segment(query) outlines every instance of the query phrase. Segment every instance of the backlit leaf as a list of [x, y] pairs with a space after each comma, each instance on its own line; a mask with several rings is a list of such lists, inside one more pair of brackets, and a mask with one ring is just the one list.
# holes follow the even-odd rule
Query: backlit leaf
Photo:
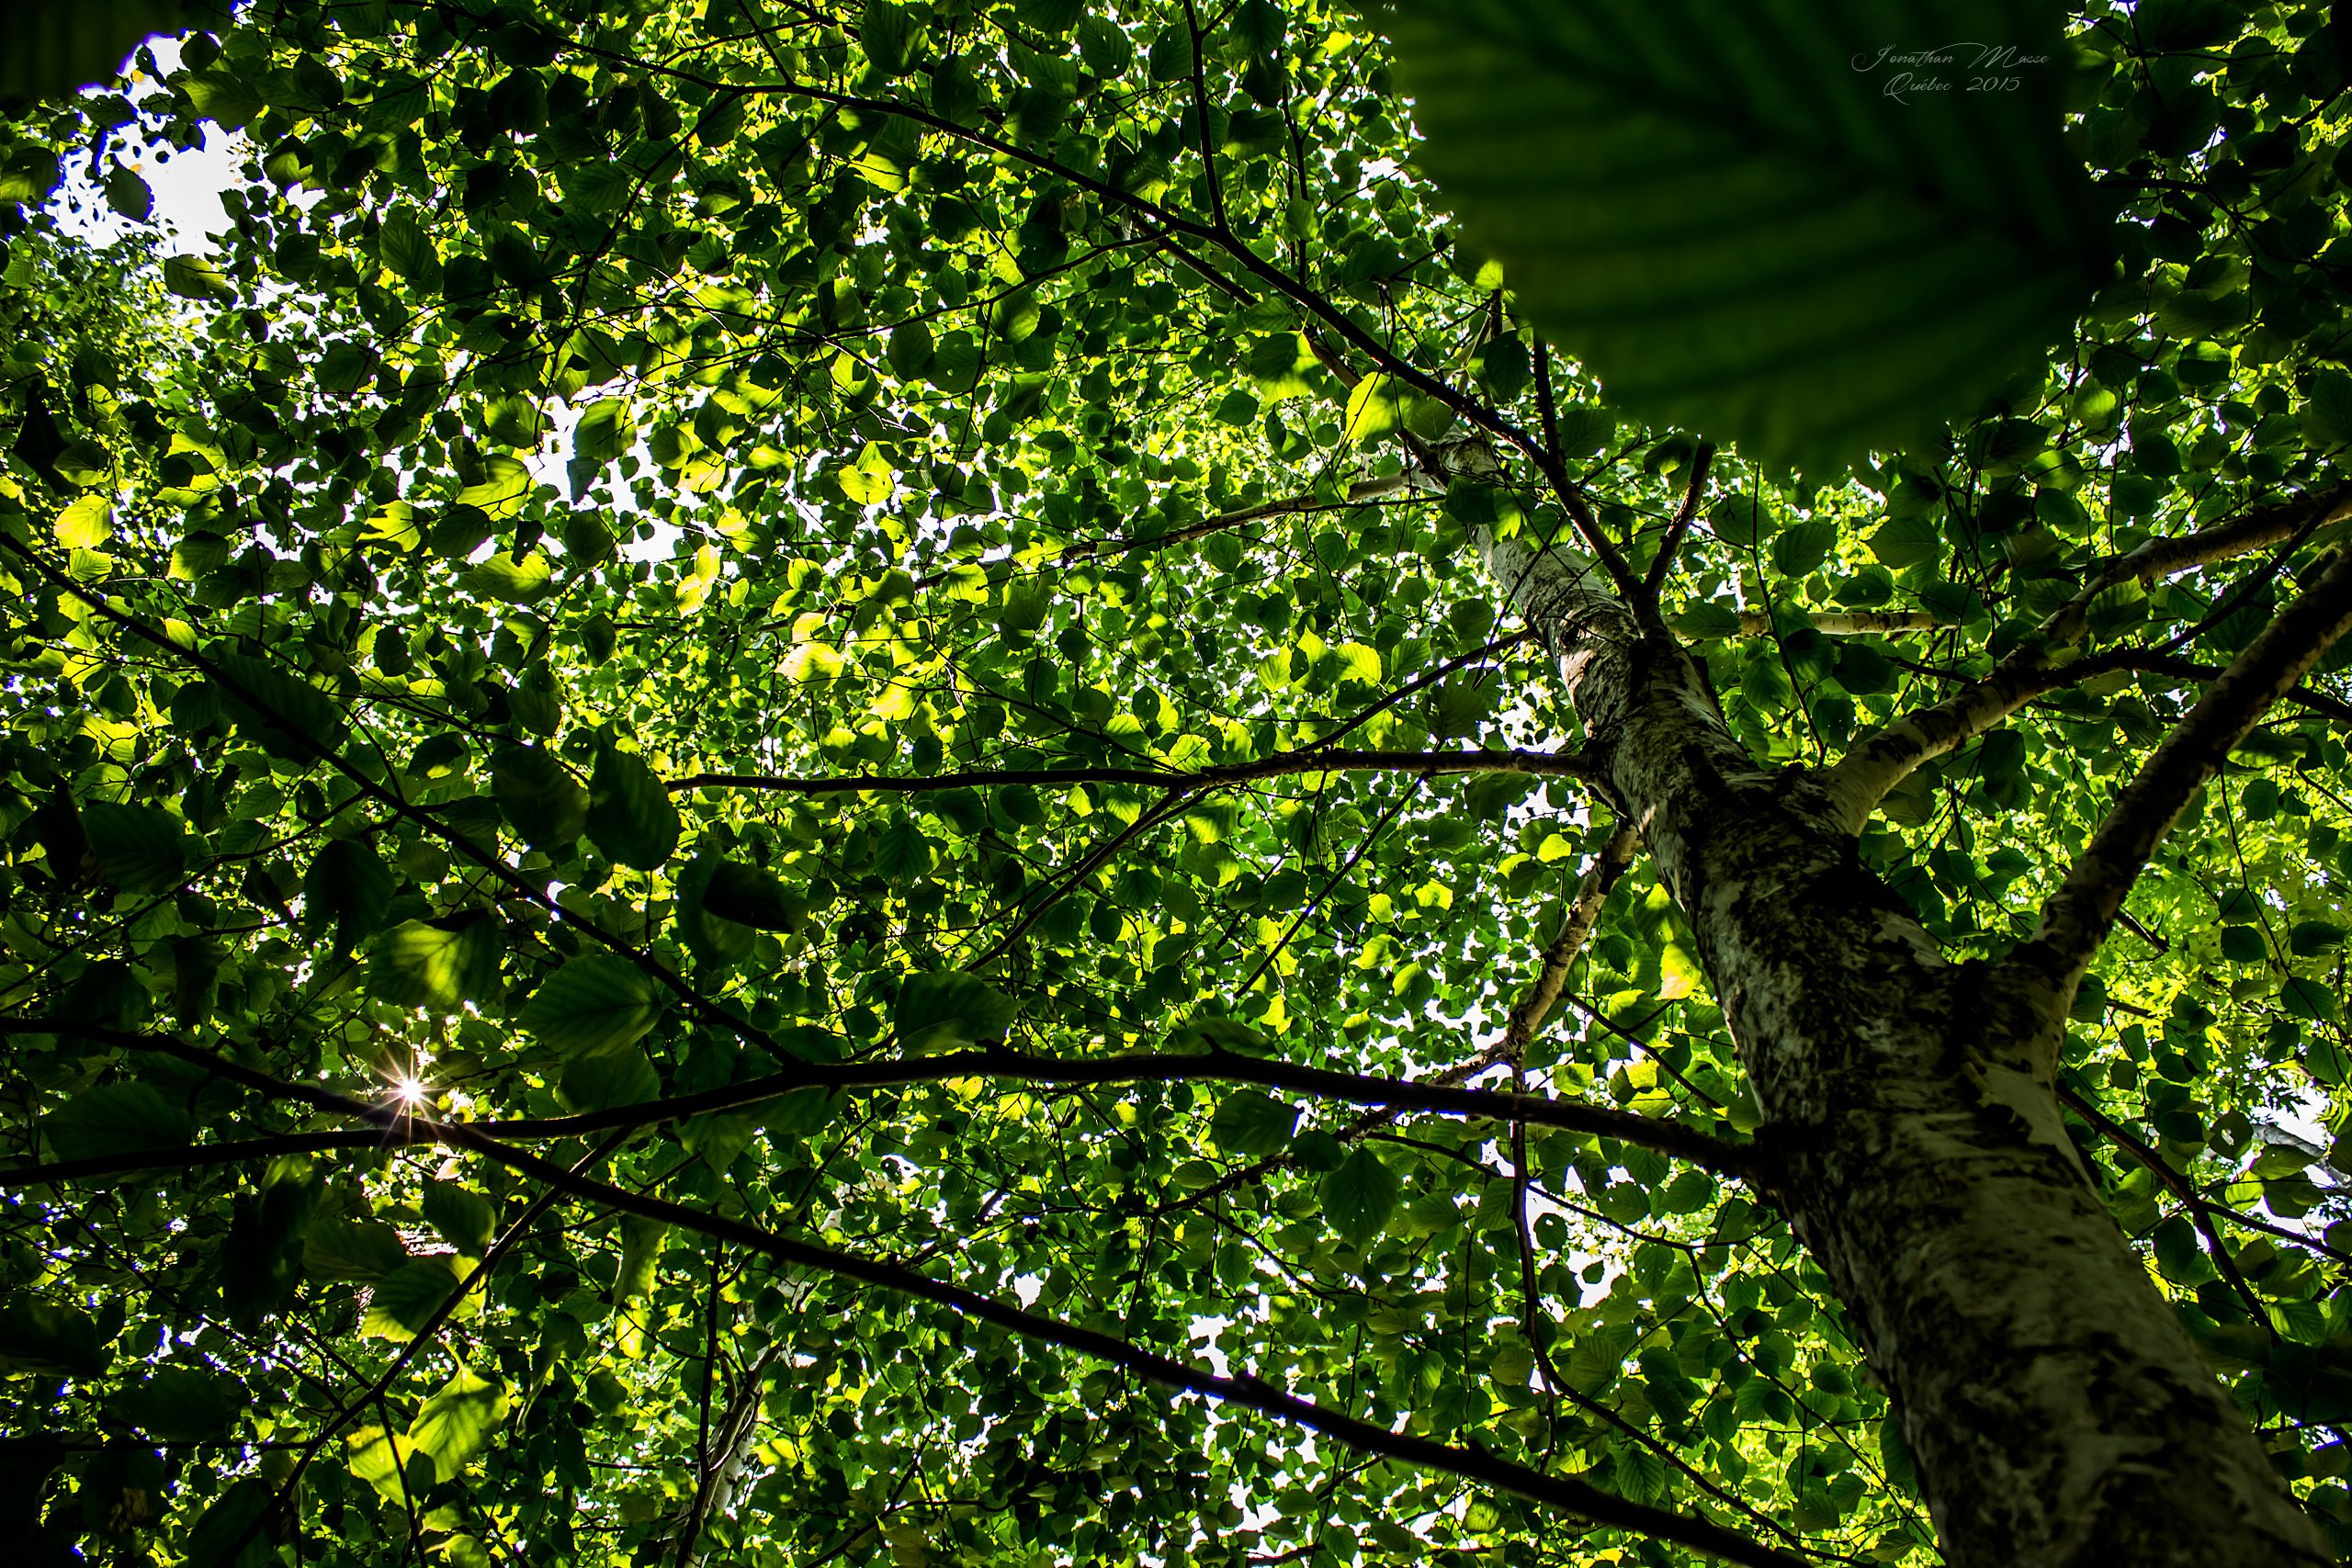
[[549, 1048], [567, 1056], [605, 1055], [626, 1050], [651, 1030], [662, 1009], [663, 996], [653, 981], [633, 964], [608, 953], [590, 953], [570, 960], [534, 992], [516, 1021]]

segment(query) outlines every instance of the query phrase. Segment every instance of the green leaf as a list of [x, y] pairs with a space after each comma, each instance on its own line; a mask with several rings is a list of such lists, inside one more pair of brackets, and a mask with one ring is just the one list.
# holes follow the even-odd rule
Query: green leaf
[[270, 1483], [255, 1475], [232, 1482], [209, 1505], [188, 1537], [184, 1556], [188, 1568], [258, 1568], [274, 1558], [271, 1532], [264, 1524], [275, 1507], [275, 1495]]
[[526, 843], [535, 848], [558, 847], [573, 841], [586, 829], [590, 796], [555, 755], [541, 749], [511, 747], [498, 750], [492, 761], [492, 793], [503, 816]]
[[668, 1227], [660, 1222], [632, 1213], [622, 1218], [621, 1248], [612, 1291], [615, 1315], [620, 1320], [616, 1339], [623, 1354], [633, 1359], [642, 1355], [650, 1325], [648, 1311], [639, 1303], [651, 1292], [657, 1278], [659, 1256], [667, 1238]]
[[865, 0], [858, 29], [859, 40], [875, 70], [885, 77], [897, 77], [907, 71], [920, 28], [912, 8], [888, 0]]
[[103, 183], [103, 188], [109, 206], [118, 215], [135, 222], [144, 222], [152, 215], [153, 205], [153, 191], [145, 179], [129, 168], [118, 167], [108, 172]]
[[1212, 1120], [1210, 1133], [1218, 1147], [1230, 1154], [1266, 1156], [1287, 1153], [1299, 1118], [1300, 1109], [1261, 1093], [1247, 1090], [1231, 1093], [1221, 1101]]
[[1087, 10], [1085, 0], [1016, 0], [1015, 9], [1023, 20], [1042, 32], [1057, 35], [1066, 34], [1078, 25]]
[[394, 888], [392, 874], [371, 845], [359, 840], [330, 840], [313, 859], [303, 879], [305, 927], [315, 932], [334, 928], [334, 951], [341, 954], [379, 930]]
[[1881, 563], [1894, 570], [1933, 564], [1941, 558], [1942, 541], [1935, 524], [1927, 516], [1907, 516], [1892, 519], [1871, 535], [1868, 541], [1871, 551]]
[[2309, 385], [2309, 397], [2301, 412], [2301, 428], [2307, 438], [2323, 446], [2335, 446], [2352, 441], [2352, 373], [2324, 367], [2314, 373]]
[[893, 886], [904, 886], [929, 872], [933, 863], [931, 844], [912, 818], [901, 818], [883, 831], [875, 840], [874, 872]]
[[433, 1258], [411, 1260], [387, 1275], [375, 1285], [360, 1325], [362, 1334], [401, 1344], [409, 1343], [456, 1292], [459, 1279], [444, 1258]]
[[185, 25], [179, 4], [175, 0], [18, 0], [10, 14], [11, 41], [0, 54], [0, 101], [55, 100], [113, 79], [127, 57], [149, 34], [173, 32]]
[[486, 1197], [445, 1179], [426, 1183], [421, 1205], [424, 1217], [458, 1253], [480, 1257], [490, 1242], [496, 1226], [496, 1209]]
[[1396, 431], [1404, 418], [1402, 392], [1383, 374], [1376, 373], [1362, 378], [1350, 391], [1345, 413], [1344, 438], [1353, 444], [1373, 443]]
[[242, 130], [260, 114], [265, 105], [253, 82], [237, 72], [215, 69], [199, 72], [183, 78], [180, 85], [198, 114], [232, 130]]
[[233, 299], [237, 291], [226, 276], [210, 261], [201, 256], [184, 254], [167, 257], [163, 264], [163, 277], [166, 288], [175, 295], [199, 302], [220, 302]]
[[406, 281], [428, 282], [438, 271], [440, 261], [437, 251], [411, 209], [400, 207], [386, 216], [377, 236], [378, 253], [384, 266]]
[[1736, 636], [1742, 624], [1736, 607], [1715, 601], [1697, 601], [1687, 605], [1669, 619], [1669, 624], [1678, 634], [1691, 639], [1723, 638]]
[[1939, 36], [1999, 41], [2049, 62], [2018, 68], [2014, 91], [1969, 94], [1962, 67], [1912, 69], [1934, 87], [1889, 92], [1899, 64], [1871, 65], [1891, 17], [1822, 13], [1807, 0], [1762, 0], [1736, 13], [1641, 0], [1403, 0], [1391, 29], [1426, 143], [1418, 152], [1481, 250], [1500, 258], [1522, 311], [1605, 382], [1612, 402], [1724, 439], [1771, 463], [1816, 460], [1928, 437], [1943, 420], [1965, 414], [2062, 329], [2105, 278], [2115, 252], [2102, 202], [2061, 133], [2065, 60], [2055, 11], [2016, 0], [1954, 0], [1935, 14]]
[[601, 749], [589, 786], [585, 823], [586, 833], [615, 861], [641, 872], [661, 867], [675, 850], [681, 830], [680, 819], [664, 786], [641, 757], [607, 745]]
[[2293, 977], [2285, 982], [2279, 992], [2279, 1004], [2290, 1016], [2324, 1022], [2335, 1018], [2338, 1011], [2335, 991], [2320, 982], [2301, 977]]
[[403, 1266], [410, 1258], [396, 1229], [380, 1222], [324, 1218], [315, 1221], [304, 1234], [304, 1269], [312, 1279], [374, 1283]]
[[1532, 382], [1532, 361], [1526, 346], [1515, 334], [1497, 337], [1487, 344], [1480, 355], [1479, 378], [1502, 403], [1510, 403]]
[[1718, 501], [1707, 514], [1710, 525], [1717, 536], [1728, 544], [1744, 549], [1756, 547], [1777, 532], [1782, 524], [1770, 504], [1754, 492], [1738, 492]]
[[1819, 568], [1838, 538], [1838, 528], [1833, 521], [1815, 519], [1800, 523], [1781, 532], [1771, 540], [1770, 557], [1774, 569], [1785, 576], [1800, 579]]
[[801, 928], [808, 912], [808, 903], [766, 872], [733, 862], [722, 861], [714, 864], [702, 896], [702, 908], [707, 914], [757, 930], [787, 933]]
[[[95, 492], [82, 496], [60, 511], [51, 529], [59, 543], [70, 549], [99, 549], [113, 536], [113, 511], [104, 494]], [[87, 478], [96, 483], [104, 475], [94, 469]]]
[[536, 990], [516, 1019], [518, 1023], [537, 1036], [544, 1045], [564, 1056], [605, 1055], [624, 1051], [651, 1031], [663, 1007], [663, 993], [641, 969], [623, 959], [607, 953], [591, 953], [569, 960]]
[[908, 976], [899, 991], [894, 1022], [902, 1053], [909, 1055], [947, 1051], [1004, 1039], [1019, 1010], [1012, 1000], [989, 983], [967, 974], [950, 972]]
[[148, 1084], [123, 1081], [84, 1091], [42, 1120], [41, 1128], [59, 1157], [69, 1160], [153, 1150], [169, 1151], [183, 1147], [194, 1139], [195, 1124], [187, 1111]]
[[[629, 448], [637, 433], [628, 399], [607, 397], [583, 410], [573, 434], [575, 455], [599, 464], [618, 458]], [[563, 535], [567, 555], [592, 565], [612, 556], [616, 542], [610, 527], [594, 513], [575, 512], [567, 523]]]
[[1866, 644], [1844, 643], [1838, 647], [1836, 666], [1838, 683], [1849, 693], [1856, 694], [1873, 694], [1894, 690], [1899, 679], [1895, 667], [1884, 654]]
[[569, 1110], [579, 1112], [605, 1110], [617, 1106], [642, 1103], [659, 1097], [662, 1089], [660, 1077], [643, 1050], [629, 1049], [595, 1056], [580, 1057], [565, 1062], [559, 1085], [559, 1097]]
[[92, 1377], [105, 1369], [108, 1354], [96, 1321], [77, 1307], [22, 1295], [0, 1308], [0, 1370]]
[[176, 885], [186, 875], [189, 848], [184, 822], [176, 816], [158, 807], [121, 805], [104, 801], [87, 801], [79, 806], [79, 820], [93, 853], [107, 879], [127, 892], [150, 892]]
[[191, 1367], [165, 1366], [112, 1396], [107, 1403], [109, 1415], [153, 1438], [168, 1441], [198, 1442], [220, 1437], [232, 1429], [242, 1403], [240, 1393], [226, 1380]]
[[2335, 922], [2321, 920], [2301, 920], [2294, 924], [2290, 932], [2290, 949], [2298, 956], [2312, 956], [2332, 952], [2345, 944], [2346, 928]]
[[485, 1449], [492, 1434], [505, 1421], [512, 1404], [504, 1383], [493, 1382], [461, 1366], [454, 1376], [424, 1401], [407, 1434], [417, 1451], [432, 1456], [437, 1480], [455, 1478]]
[[1401, 1199], [1403, 1184], [1374, 1150], [1360, 1145], [1335, 1169], [1328, 1174], [1320, 1185], [1319, 1195], [1326, 1216], [1341, 1237], [1361, 1250], [1383, 1235]]
[[346, 735], [346, 723], [340, 706], [330, 695], [272, 661], [237, 654], [224, 654], [217, 660], [231, 684], [224, 693], [240, 722], [259, 725], [266, 745], [274, 740], [292, 742], [282, 753], [302, 762], [339, 749]]
[[713, 1172], [724, 1172], [747, 1145], [756, 1127], [749, 1118], [733, 1114], [715, 1114], [691, 1118], [679, 1128], [680, 1141], [690, 1153], [702, 1158]]
[[402, 1432], [388, 1433], [383, 1426], [371, 1424], [354, 1427], [345, 1434], [345, 1440], [351, 1474], [373, 1486], [387, 1503], [399, 1506], [408, 1493], [405, 1472], [408, 1462], [416, 1453], [415, 1444]]
[[529, 604], [547, 596], [557, 588], [552, 564], [543, 553], [537, 551], [522, 554], [503, 551], [495, 553], [465, 574], [469, 592], [509, 604]]
[[228, 1235], [220, 1247], [220, 1288], [232, 1321], [248, 1332], [255, 1331], [266, 1318], [290, 1306], [300, 1281], [307, 1231], [317, 1210], [319, 1190], [304, 1163], [282, 1162], [270, 1168], [258, 1190], [239, 1191], [232, 1204]]
[[447, 509], [432, 522], [425, 534], [426, 546], [434, 554], [457, 560], [464, 560], [496, 534], [496, 524], [479, 505], [455, 504]]
[[368, 989], [382, 999], [401, 1006], [426, 1008], [447, 1013], [458, 1012], [466, 1002], [493, 999], [499, 986], [499, 971], [504, 945], [503, 930], [493, 917], [461, 915], [429, 921], [410, 919], [384, 933], [373, 945], [368, 977]]

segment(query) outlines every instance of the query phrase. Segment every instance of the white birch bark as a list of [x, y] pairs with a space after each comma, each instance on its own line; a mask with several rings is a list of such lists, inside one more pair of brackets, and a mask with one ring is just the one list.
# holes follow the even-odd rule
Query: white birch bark
[[1688, 919], [1760, 1104], [1776, 1197], [1836, 1288], [1894, 1401], [1950, 1562], [1961, 1568], [2111, 1568], [2115, 1565], [2325, 1564], [2329, 1554], [2112, 1220], [2065, 1132], [2044, 1068], [2064, 1021], [2025, 987], [1980, 964], [1951, 964], [1901, 904], [1862, 866], [1828, 789], [1808, 770], [1760, 770], [1727, 730], [1696, 667], [1672, 638], [1642, 626], [1574, 553], [1473, 536], [1497, 587], [1549, 644], [1598, 765]]

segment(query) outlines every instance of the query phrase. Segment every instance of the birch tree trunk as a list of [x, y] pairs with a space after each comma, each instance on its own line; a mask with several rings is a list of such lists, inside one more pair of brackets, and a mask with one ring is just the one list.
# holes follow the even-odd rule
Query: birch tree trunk
[[2326, 1563], [2332, 1559], [2111, 1218], [2064, 1130], [2046, 1070], [2065, 1021], [2047, 998], [1983, 964], [1951, 964], [1899, 901], [1864, 866], [1814, 773], [1759, 770], [1724, 725], [1695, 664], [1663, 627], [1647, 627], [1577, 555], [1480, 535], [1475, 540], [1496, 584], [1549, 645], [1602, 772], [1685, 916], [1760, 1104], [1778, 1200], [1846, 1306], [1894, 1402], [1949, 1561], [1959, 1568]]

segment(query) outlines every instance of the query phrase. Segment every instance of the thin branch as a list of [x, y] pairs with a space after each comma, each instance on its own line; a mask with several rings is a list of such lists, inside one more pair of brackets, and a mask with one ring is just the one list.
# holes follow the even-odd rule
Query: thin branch
[[608, 1130], [640, 1128], [755, 1105], [803, 1089], [854, 1090], [980, 1077], [1056, 1089], [1132, 1082], [1217, 1081], [1250, 1084], [1356, 1104], [1503, 1122], [1517, 1120], [1636, 1144], [1726, 1175], [1747, 1177], [1755, 1169], [1755, 1150], [1702, 1130], [1607, 1106], [1363, 1075], [1216, 1050], [1194, 1054], [1135, 1054], [1091, 1058], [1055, 1058], [988, 1046], [924, 1057], [831, 1064], [798, 1063], [781, 1072], [693, 1094], [559, 1117], [450, 1124], [408, 1113], [398, 1101], [378, 1105], [316, 1086], [290, 1083], [163, 1032], [138, 1032], [66, 1020], [0, 1018], [0, 1032], [67, 1035], [112, 1046], [169, 1055], [274, 1098], [296, 1100], [332, 1115], [352, 1118], [404, 1141], [441, 1140], [438, 1131], [454, 1125], [497, 1139], [567, 1138]]
[[1217, 1081], [1246, 1084], [1362, 1105], [1504, 1122], [1518, 1120], [1642, 1145], [1724, 1174], [1747, 1177], [1754, 1168], [1754, 1150], [1700, 1129], [1611, 1107], [1421, 1081], [1390, 1079], [1218, 1050], [1199, 1054], [1142, 1054], [1059, 1060], [1001, 1049], [982, 1048], [914, 1059], [795, 1066], [778, 1074], [697, 1094], [563, 1117], [483, 1124], [483, 1131], [503, 1137], [564, 1137], [612, 1127], [638, 1127], [748, 1105], [806, 1087], [854, 1089], [982, 1077], [1056, 1089], [1122, 1082]]
[[[1353, 511], [1371, 506], [1430, 505], [1442, 498], [1430, 495], [1361, 496], [1351, 491], [1343, 499], [1332, 501], [1309, 492], [1240, 508], [1150, 536], [1080, 541], [1066, 546], [1057, 560], [1065, 568], [1090, 560], [1171, 547], [1273, 517], [1309, 514], [1336, 511]], [[915, 581], [918, 589], [944, 580], [945, 572]]]
[[1246, 995], [1263, 975], [1272, 969], [1298, 930], [1337, 886], [1350, 875], [1364, 855], [1369, 852], [1413, 797], [1411, 791], [1400, 791], [1396, 801], [1363, 833], [1345, 858], [1311, 898], [1300, 906], [1287, 927], [1232, 994], [1238, 997]]
[[718, 788], [812, 795], [872, 792], [905, 794], [1014, 785], [1059, 786], [1087, 784], [1112, 784], [1198, 791], [1282, 776], [1347, 772], [1409, 772], [1445, 774], [1503, 773], [1590, 779], [1594, 774], [1589, 763], [1576, 754], [1517, 750], [1412, 751], [1318, 750], [1288, 751], [1269, 758], [1185, 772], [1112, 767], [1073, 767], [1023, 770], [975, 770], [923, 775], [848, 774], [804, 777], [719, 773], [685, 775], [668, 781], [671, 792]]
[[1057, 903], [1132, 841], [1173, 818], [1198, 791], [1189, 785], [1172, 785], [1167, 795], [1085, 855], [1050, 887], [1025, 900], [1013, 922], [989, 948], [965, 966], [977, 972], [1006, 953]]
[[[458, 1312], [469, 1295], [482, 1286], [496, 1265], [564, 1190], [551, 1182], [536, 1194], [521, 1214], [487, 1246], [482, 1256], [432, 1312], [382, 1372], [367, 1388], [332, 1412], [311, 1437], [277, 1491], [273, 1507], [248, 1528], [247, 1540], [295, 1493], [303, 1473], [325, 1446], [361, 1408], [373, 1402], [381, 1410], [386, 1393], [424, 1350], [434, 1344], [442, 1326]], [[569, 1168], [541, 1160], [542, 1165], [572, 1179], [585, 1179], [585, 1174], [624, 1139], [617, 1134], [593, 1149]], [[392, 1447], [393, 1466], [406, 1489], [406, 1467], [401, 1461], [391, 1420], [385, 1415], [385, 1442]], [[416, 1509], [410, 1507], [413, 1531], [417, 1526]]]
[[2007, 959], [2005, 968], [2038, 987], [2052, 1016], [2063, 1016], [2086, 966], [2109, 931], [2132, 882], [2192, 794], [2219, 771], [2228, 753], [2352, 625], [2352, 549], [2345, 549], [2221, 674], [2122, 791], [2043, 909], [2036, 934]]
[[[2160, 651], [2120, 652], [2109, 661], [2109, 668], [2129, 670], [2209, 684], [2223, 673], [2222, 669]], [[2352, 728], [2352, 704], [2340, 697], [2302, 685], [2284, 694], [2283, 701], [2322, 716], [2338, 727]]]
[[1564, 464], [1557, 427], [1556, 409], [1548, 345], [1541, 333], [1535, 334], [1534, 350], [1534, 379], [1541, 438], [1546, 461], [1555, 465]]
[[2160, 1153], [2062, 1082], [2055, 1087], [2058, 1100], [2139, 1162], [2182, 1201], [2218, 1269], [2248, 1311], [2252, 1320], [2268, 1334], [2274, 1344], [2279, 1342], [2278, 1333], [2218, 1233], [2200, 1196], [2187, 1177], [2173, 1168]]
[[391, 1128], [282, 1134], [232, 1142], [132, 1151], [0, 1169], [0, 1190], [15, 1190], [153, 1170], [187, 1171], [217, 1166], [255, 1164], [291, 1155], [305, 1155], [350, 1148], [388, 1146], [410, 1141]]
[[[1533, 634], [1528, 629], [1498, 636], [1481, 648], [1453, 657], [1380, 697], [1339, 726], [1310, 742], [1305, 754], [1341, 754], [1325, 750], [1333, 742], [1412, 694], [1430, 686], [1462, 669], [1523, 643]], [[1588, 768], [1580, 776], [1596, 779], [1599, 775]]]
[[[1267, 1156], [1219, 1178], [1161, 1211], [1205, 1209], [1230, 1192], [1261, 1180], [1289, 1162], [1290, 1156]], [[1456, 1086], [1506, 1061], [1498, 1040], [1464, 1059], [1440, 1068], [1420, 1081], [1436, 1086]], [[1334, 1132], [1335, 1140], [1344, 1145], [1378, 1134], [1378, 1130], [1393, 1124], [1398, 1118], [1398, 1111], [1385, 1108], [1366, 1111]]]
[[707, 1435], [697, 1444], [696, 1488], [676, 1541], [674, 1558], [677, 1568], [695, 1568], [704, 1528], [712, 1517], [727, 1517], [759, 1422], [766, 1371], [781, 1353], [780, 1342], [770, 1341], [741, 1373], [717, 1427], [715, 1444]]
[[1216, 145], [1209, 123], [1204, 39], [1194, 0], [1183, 0], [1185, 17], [1191, 39], [1193, 61], [1191, 77], [1198, 137], [1205, 181], [1210, 195], [1213, 222], [1220, 236], [1229, 231], [1225, 198], [1216, 163]]

